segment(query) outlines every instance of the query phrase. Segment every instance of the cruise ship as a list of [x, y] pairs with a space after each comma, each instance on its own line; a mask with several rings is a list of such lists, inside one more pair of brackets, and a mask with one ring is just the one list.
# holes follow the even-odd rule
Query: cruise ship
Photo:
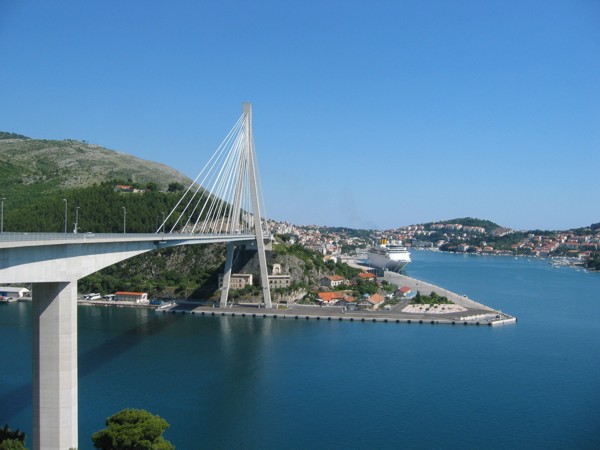
[[370, 266], [391, 270], [395, 272], [400, 272], [407, 264], [411, 262], [410, 254], [405, 246], [388, 244], [387, 239], [382, 238], [379, 246], [374, 246], [369, 249], [368, 254], [368, 262]]

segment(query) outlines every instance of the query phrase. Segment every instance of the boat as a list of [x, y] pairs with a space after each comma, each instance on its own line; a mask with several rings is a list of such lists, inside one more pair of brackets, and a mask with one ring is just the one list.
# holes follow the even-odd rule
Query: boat
[[389, 244], [386, 238], [382, 238], [379, 245], [371, 247], [368, 252], [368, 262], [370, 266], [390, 270], [396, 272], [402, 271], [411, 261], [410, 254], [405, 246], [393, 244]]

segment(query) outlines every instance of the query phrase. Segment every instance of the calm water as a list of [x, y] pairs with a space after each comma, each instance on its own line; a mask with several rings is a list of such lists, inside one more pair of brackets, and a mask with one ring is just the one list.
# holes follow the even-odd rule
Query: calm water
[[[88, 307], [79, 307], [80, 449], [91, 448], [90, 434], [104, 427], [104, 418], [125, 407], [145, 408], [172, 423], [165, 436], [181, 449], [212, 448], [268, 449], [393, 448], [600, 448], [600, 274], [578, 272], [570, 268], [553, 269], [547, 262], [497, 257], [478, 257], [416, 252], [408, 274], [459, 292], [518, 317], [518, 325], [495, 328], [434, 325], [363, 323], [159, 315], [146, 310]], [[13, 304], [0, 308], [0, 335], [4, 356], [0, 362], [0, 422], [31, 432], [31, 347], [30, 304]]]

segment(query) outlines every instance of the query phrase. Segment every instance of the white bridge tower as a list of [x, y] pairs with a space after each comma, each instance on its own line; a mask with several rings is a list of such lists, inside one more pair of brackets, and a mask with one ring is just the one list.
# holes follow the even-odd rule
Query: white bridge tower
[[[265, 248], [265, 232], [261, 215], [262, 206], [260, 202], [257, 171], [252, 126], [252, 108], [250, 103], [243, 103], [243, 109], [241, 134], [242, 142], [242, 148], [240, 162], [238, 167], [237, 182], [232, 206], [234, 218], [242, 216], [241, 206], [243, 199], [245, 181], [250, 191], [245, 193], [250, 195], [252, 215], [260, 268], [260, 278], [265, 308], [272, 308]], [[220, 302], [220, 307], [226, 307], [229, 292], [233, 260], [236, 243], [231, 241], [227, 246], [227, 252]], [[240, 228], [236, 228], [234, 232], [241, 232]], [[237, 219], [235, 223], [237, 227], [240, 223]]]

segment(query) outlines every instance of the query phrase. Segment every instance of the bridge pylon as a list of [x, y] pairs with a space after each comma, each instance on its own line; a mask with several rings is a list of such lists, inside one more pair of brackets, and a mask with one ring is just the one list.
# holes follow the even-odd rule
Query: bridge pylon
[[[250, 205], [252, 209], [251, 223], [253, 222], [260, 268], [260, 280], [265, 308], [272, 308], [264, 238], [265, 234], [261, 212], [256, 159], [254, 145], [252, 125], [252, 108], [249, 102], [243, 103], [242, 126], [241, 130], [242, 148], [234, 197], [232, 205], [233, 217], [243, 216], [242, 211], [243, 197], [248, 194], [243, 187], [245, 181], [249, 185]], [[220, 307], [226, 307], [229, 293], [234, 251], [236, 246], [235, 242], [230, 242], [227, 246], [226, 259], [220, 301]], [[236, 228], [241, 223], [235, 220]], [[242, 232], [237, 228], [235, 231]]]

